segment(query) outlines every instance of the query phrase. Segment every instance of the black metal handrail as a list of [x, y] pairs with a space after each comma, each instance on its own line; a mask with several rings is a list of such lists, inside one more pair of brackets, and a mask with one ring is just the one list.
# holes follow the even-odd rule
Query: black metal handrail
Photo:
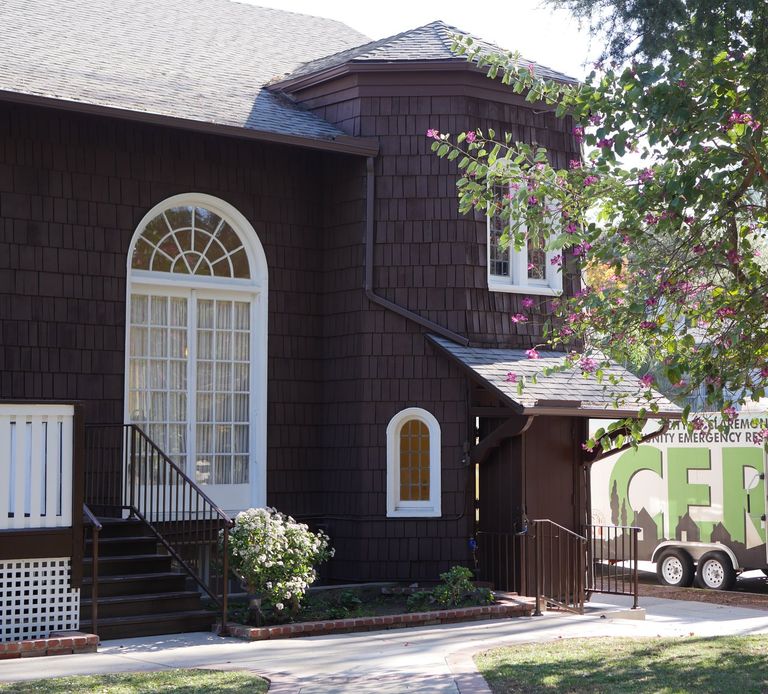
[[[124, 510], [145, 522], [169, 553], [221, 609], [222, 620], [220, 633], [226, 633], [228, 601], [228, 553], [229, 531], [234, 522], [214, 501], [135, 424], [119, 425], [95, 425], [90, 427], [88, 475], [86, 485], [86, 499], [94, 506], [120, 514]], [[100, 451], [123, 450], [118, 470], [113, 466], [100, 476], [98, 471]]]
[[87, 504], [83, 504], [83, 511], [84, 529], [87, 524], [91, 529], [92, 544], [91, 611], [91, 626], [92, 632], [98, 636], [98, 595], [99, 591], [98, 572], [99, 550], [99, 536], [103, 526], [88, 506]]
[[587, 542], [586, 538], [548, 519], [532, 520], [535, 549], [535, 572], [536, 598], [535, 615], [541, 615], [542, 604], [553, 604], [565, 610], [583, 614], [585, 597], [585, 583]]
[[633, 609], [638, 608], [639, 579], [638, 575], [639, 541], [640, 528], [635, 526], [594, 525], [585, 526], [585, 534], [588, 540], [587, 583], [587, 593], [597, 592], [601, 593], [633, 596]]

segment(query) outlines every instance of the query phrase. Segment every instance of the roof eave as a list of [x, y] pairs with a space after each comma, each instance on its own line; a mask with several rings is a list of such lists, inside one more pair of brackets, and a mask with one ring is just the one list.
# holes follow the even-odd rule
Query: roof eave
[[[447, 58], [438, 60], [366, 61], [357, 61], [353, 60], [339, 65], [294, 77], [288, 76], [281, 80], [274, 81], [266, 87], [271, 90], [289, 93], [296, 91], [328, 81], [352, 74], [379, 72], [385, 72], [466, 71], [474, 72], [485, 75], [487, 71], [473, 63], [462, 58]], [[569, 80], [556, 80], [557, 81], [576, 84], [578, 80]]]
[[[522, 414], [534, 416], [541, 415], [554, 416], [558, 415], [611, 420], [627, 418], [637, 418], [640, 408], [633, 409], [621, 408], [593, 408], [571, 407], [541, 407], [533, 406], [524, 408]], [[680, 419], [682, 415], [682, 409], [678, 412], [668, 411], [653, 412], [646, 407], [646, 419]]]
[[141, 111], [136, 111], [91, 103], [4, 90], [0, 90], [0, 101], [28, 105], [37, 106], [86, 114], [112, 117], [135, 122], [172, 127], [191, 131], [250, 140], [297, 146], [316, 150], [336, 152], [367, 157], [376, 156], [379, 150], [379, 145], [377, 139], [357, 137], [345, 135], [328, 139], [278, 133], [231, 125], [200, 121]]

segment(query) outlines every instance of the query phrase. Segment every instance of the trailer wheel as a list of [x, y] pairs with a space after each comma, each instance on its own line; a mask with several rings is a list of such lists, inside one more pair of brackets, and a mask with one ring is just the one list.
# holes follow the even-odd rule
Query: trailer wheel
[[716, 590], [730, 590], [734, 586], [736, 579], [736, 572], [733, 567], [730, 558], [722, 552], [715, 551], [706, 553], [702, 556], [698, 563], [697, 576], [698, 582], [701, 587]]
[[693, 562], [689, 554], [683, 550], [675, 548], [664, 551], [657, 561], [657, 578], [662, 585], [666, 585], [678, 587], [690, 587], [693, 582], [695, 572]]

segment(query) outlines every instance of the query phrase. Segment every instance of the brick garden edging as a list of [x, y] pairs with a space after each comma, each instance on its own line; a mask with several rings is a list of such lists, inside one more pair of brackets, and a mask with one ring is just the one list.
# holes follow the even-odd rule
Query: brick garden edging
[[0, 643], [0, 660], [41, 656], [46, 656], [87, 653], [93, 653], [97, 651], [98, 635], [79, 632], [60, 632], [53, 633], [47, 638], [28, 640], [5, 642]]
[[253, 641], [339, 633], [346, 633], [414, 627], [470, 621], [511, 618], [531, 615], [533, 606], [524, 602], [508, 598], [499, 598], [495, 604], [486, 606], [477, 606], [444, 610], [369, 617], [364, 617], [299, 623], [262, 627], [254, 627], [233, 623], [228, 624], [229, 636]]

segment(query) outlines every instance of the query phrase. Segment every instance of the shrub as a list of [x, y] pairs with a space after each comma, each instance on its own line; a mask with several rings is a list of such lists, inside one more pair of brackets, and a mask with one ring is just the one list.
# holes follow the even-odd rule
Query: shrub
[[469, 605], [483, 605], [492, 603], [495, 598], [491, 590], [476, 587], [472, 581], [472, 571], [466, 567], [455, 566], [440, 576], [442, 582], [431, 591], [418, 591], [409, 597], [407, 603], [408, 609], [412, 611], [424, 610], [436, 607], [442, 608], [457, 607]]
[[316, 580], [315, 566], [333, 556], [334, 551], [329, 544], [329, 538], [322, 531], [315, 533], [309, 530], [307, 526], [271, 508], [252, 508], [238, 514], [230, 533], [229, 545], [230, 563], [233, 573], [239, 577], [250, 593], [269, 601], [278, 612], [288, 609], [292, 614], [297, 611], [309, 585]]

